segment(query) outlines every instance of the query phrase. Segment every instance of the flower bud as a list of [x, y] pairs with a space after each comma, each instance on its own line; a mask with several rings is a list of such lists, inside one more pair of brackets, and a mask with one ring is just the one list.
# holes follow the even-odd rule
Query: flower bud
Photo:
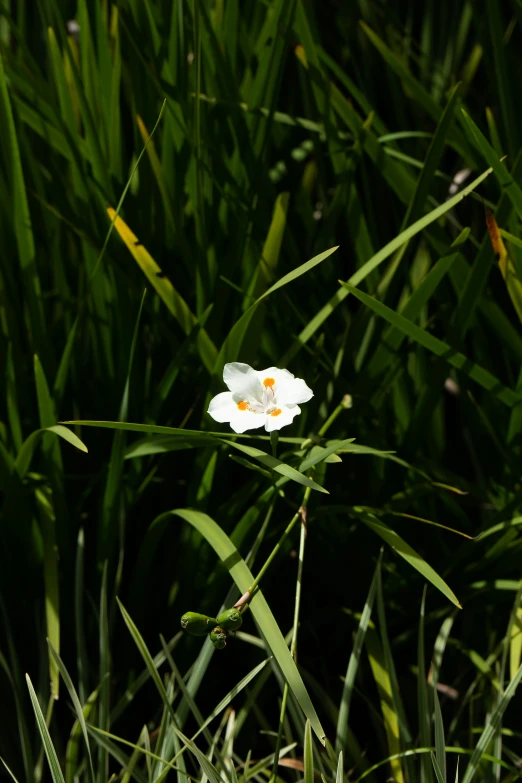
[[226, 631], [219, 627], [215, 627], [210, 634], [210, 639], [213, 645], [217, 649], [222, 649], [226, 647], [226, 643], [227, 635]]
[[217, 622], [220, 627], [228, 631], [235, 630], [241, 627], [242, 623], [242, 619], [241, 612], [234, 608], [232, 608], [225, 611], [218, 616]]
[[181, 619], [181, 627], [190, 634], [196, 636], [204, 636], [210, 632], [217, 623], [216, 619], [203, 614], [192, 612], [186, 612]]

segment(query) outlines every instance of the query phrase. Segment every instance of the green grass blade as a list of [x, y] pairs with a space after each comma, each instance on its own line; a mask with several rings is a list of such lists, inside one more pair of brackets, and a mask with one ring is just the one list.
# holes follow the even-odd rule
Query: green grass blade
[[505, 386], [491, 373], [470, 360], [443, 341], [435, 337], [429, 333], [375, 299], [362, 292], [349, 283], [342, 283], [343, 287], [350, 293], [354, 294], [360, 301], [412, 339], [456, 368], [461, 370], [507, 406], [512, 407], [519, 404], [522, 400], [518, 393]]
[[177, 726], [177, 720], [164, 686], [153, 659], [141, 635], [129, 614], [121, 603], [117, 598], [118, 605], [126, 625], [143, 659], [153, 682], [156, 687], [165, 707], [169, 713], [173, 724]]
[[[249, 295], [252, 299], [257, 300], [267, 290], [274, 279], [286, 225], [290, 194], [285, 192], [278, 195], [275, 203], [270, 226], [263, 247], [260, 259], [254, 275], [253, 282]], [[249, 306], [251, 299], [246, 298], [244, 304]]]
[[518, 217], [522, 219], [522, 189], [507, 169], [495, 150], [489, 143], [478, 127], [468, 114], [462, 108], [461, 115], [462, 113], [463, 124], [474, 141], [475, 145], [493, 171], [498, 181], [500, 186], [513, 205]]
[[450, 132], [459, 92], [460, 84], [457, 84], [451, 91], [445, 108], [441, 115], [429, 148], [420, 174], [416, 184], [413, 196], [403, 220], [402, 226], [404, 227], [421, 217], [425, 204], [430, 192], [434, 177], [439, 165], [448, 134]]
[[48, 728], [43, 714], [31, 681], [26, 673], [26, 679], [30, 697], [34, 711], [38, 728], [50, 769], [52, 777], [54, 783], [65, 783], [63, 775], [54, 746], [52, 742]]
[[[69, 737], [66, 748], [65, 757], [65, 775], [66, 783], [75, 783], [78, 776], [79, 770], [83, 763], [83, 758], [80, 753], [80, 749], [82, 738], [82, 726], [78, 718], [73, 725]], [[83, 722], [87, 731], [87, 725], [86, 723], [95, 707], [98, 698], [99, 688], [91, 693], [82, 710]]]
[[[132, 255], [155, 290], [179, 324], [184, 333], [188, 335], [198, 324], [198, 318], [192, 312], [183, 298], [167, 277], [163, 276], [163, 272], [150, 254], [123, 220], [112, 208], [108, 208], [108, 213], [116, 230]], [[209, 371], [213, 366], [217, 355], [217, 349], [205, 330], [201, 328], [197, 335], [197, 343], [203, 363]]]
[[[191, 431], [153, 425], [142, 425], [125, 422], [99, 422], [79, 421], [75, 423], [87, 426], [98, 426], [112, 429], [163, 434], [175, 433], [180, 439], [178, 446], [185, 447], [193, 445], [202, 446], [212, 445], [212, 440], [218, 444], [224, 443], [252, 457], [276, 472], [302, 485], [327, 494], [328, 491], [291, 466], [256, 448], [237, 443], [217, 434], [213, 435], [205, 432]], [[145, 454], [173, 450], [172, 444], [156, 444], [152, 443], [147, 445], [137, 455], [130, 451], [131, 456], [141, 456]], [[336, 445], [335, 448], [325, 449], [325, 453], [317, 455], [312, 464], [318, 463], [340, 447]]]
[[[291, 656], [283, 636], [261, 591], [258, 591], [250, 603], [251, 611], [273, 653], [288, 684], [305, 715], [309, 720], [316, 735], [323, 743], [325, 734], [298, 670]], [[223, 530], [208, 515], [189, 509], [177, 509], [167, 514], [179, 516], [194, 527], [207, 541], [228, 569], [242, 596], [254, 581], [254, 577], [237, 550]]]
[[18, 779], [16, 777], [12, 771], [8, 766], [4, 760], [4, 759], [0, 757], [0, 760], [4, 766], [10, 776], [14, 782], [15, 783], [19, 783]]
[[[98, 719], [99, 729], [108, 730], [110, 725], [110, 676], [111, 672], [110, 665], [109, 632], [108, 601], [108, 564], [105, 560], [103, 567], [100, 593], [99, 612], [98, 646], [99, 650], [99, 680]], [[104, 783], [108, 778], [108, 755], [105, 747], [100, 746], [98, 750], [97, 773], [97, 783]]]
[[[121, 501], [121, 486], [123, 482], [124, 448], [124, 430], [116, 430], [113, 440], [103, 498], [103, 510], [101, 524], [99, 528], [99, 543], [101, 559], [106, 559], [109, 549], [116, 539], [116, 534], [118, 511]], [[128, 414], [129, 396], [134, 357], [143, 307], [146, 295], [146, 288], [143, 293], [134, 326], [126, 374], [118, 416], [120, 420], [125, 420]]]
[[[149, 755], [151, 758], [160, 760], [169, 765], [169, 762], [158, 758], [153, 754], [148, 752], [145, 748], [141, 748], [133, 743], [125, 740], [119, 737], [103, 731], [97, 727], [87, 724], [87, 729], [100, 748], [103, 747], [106, 752], [124, 769], [128, 769], [131, 764], [131, 757], [124, 753], [112, 739], [132, 748], [135, 752], [136, 749], [144, 755]], [[134, 767], [133, 772], [133, 776], [137, 783], [149, 783], [149, 779], [140, 768]]]
[[262, 671], [270, 660], [270, 657], [259, 664], [236, 684], [234, 687], [216, 706], [195, 733], [192, 738], [194, 740], [214, 719], [218, 715], [229, 705], [239, 692], [240, 692]]
[[9, 187], [12, 200], [13, 218], [13, 229], [15, 234], [25, 294], [30, 315], [34, 344], [38, 353], [46, 359], [49, 351], [49, 345], [45, 340], [46, 333], [42, 302], [40, 282], [35, 261], [35, 247], [20, 151], [16, 128], [9, 96], [3, 62], [3, 55], [0, 55], [0, 123], [4, 129], [2, 146], [10, 175]]
[[223, 783], [223, 780], [214, 765], [210, 762], [206, 756], [197, 746], [194, 742], [187, 737], [178, 729], [174, 727], [175, 732], [185, 745], [193, 754], [196, 758], [202, 771], [211, 783]]
[[90, 779], [94, 782], [95, 778], [89, 740], [83, 710], [79, 698], [71, 678], [62, 660], [48, 639], [49, 651], [57, 666], [66, 686], [72, 701], [85, 741], [89, 763], [90, 775]]
[[515, 107], [517, 99], [516, 93], [513, 89], [512, 76], [510, 70], [509, 49], [506, 45], [506, 32], [503, 28], [502, 15], [502, 7], [493, 0], [486, 0], [486, 21], [491, 40], [494, 63], [494, 72], [497, 87], [496, 91], [500, 105], [503, 123], [503, 129], [506, 135], [508, 143], [508, 149], [511, 155], [515, 155], [520, 146], [519, 118], [515, 117]]
[[[401, 310], [400, 314], [409, 320], [414, 321], [431, 298], [457, 258], [458, 252], [452, 252], [440, 258], [408, 299]], [[382, 338], [381, 343], [371, 358], [365, 370], [365, 374], [372, 377], [386, 369], [389, 365], [390, 356], [397, 353], [405, 338], [404, 333], [390, 326], [385, 332]], [[461, 236], [453, 243], [452, 248], [459, 245]]]
[[365, 642], [372, 672], [379, 694], [380, 704], [389, 753], [389, 758], [394, 780], [398, 783], [404, 783], [405, 779], [402, 764], [400, 758], [401, 754], [399, 724], [399, 720], [394, 700], [390, 673], [387, 668], [385, 659], [379, 637], [374, 627], [370, 627], [366, 632]]
[[[418, 220], [388, 243], [352, 275], [349, 279], [349, 284], [357, 286], [386, 259], [414, 236], [452, 209], [464, 198], [476, 189], [491, 173], [493, 169], [489, 169], [471, 183], [470, 185]], [[310, 339], [334, 311], [339, 304], [346, 298], [347, 292], [341, 287], [324, 307], [318, 312], [301, 332], [294, 343], [281, 359], [283, 365], [287, 364], [295, 355]]]
[[304, 742], [303, 741], [304, 749], [304, 775], [303, 777], [304, 783], [314, 783], [314, 761], [312, 737], [310, 721], [307, 719], [305, 727]]
[[433, 687], [433, 693], [435, 713], [434, 715], [436, 759], [437, 765], [441, 773], [442, 783], [447, 783], [446, 761], [445, 742], [444, 728], [440, 704], [436, 687]]
[[354, 511], [360, 519], [387, 543], [414, 568], [418, 571], [458, 608], [462, 608], [458, 600], [454, 594], [444, 581], [431, 566], [394, 531], [386, 525], [378, 518], [361, 508], [354, 507]]
[[318, 264], [322, 262], [339, 248], [336, 246], [316, 256], [285, 275], [260, 296], [258, 300], [242, 315], [232, 328], [222, 345], [215, 365], [214, 372], [220, 375], [225, 364], [232, 361], [236, 361], [240, 355], [241, 349], [247, 329], [258, 306], [266, 297], [309, 271]]
[[76, 435], [63, 425], [55, 425], [37, 430], [30, 435], [24, 442], [18, 454], [15, 465], [18, 473], [22, 478], [26, 475], [35, 451], [45, 433], [52, 433], [63, 439], [81, 451], [87, 453], [88, 449]]
[[299, 484], [323, 493], [328, 494], [328, 491], [312, 480], [305, 476], [299, 471], [265, 452], [253, 447], [227, 440], [223, 438], [222, 442], [250, 456], [258, 461], [262, 464], [287, 478], [292, 480]]
[[[60, 602], [59, 583], [58, 550], [56, 532], [56, 521], [52, 493], [39, 488], [34, 492], [40, 518], [43, 543], [45, 606], [47, 636], [58, 650], [60, 647]], [[59, 671], [53, 658], [49, 653], [49, 669], [51, 696], [57, 700], [59, 696]]]
[[489, 744], [498, 730], [507, 707], [514, 695], [522, 678], [522, 666], [520, 666], [514, 678], [513, 678], [504, 692], [500, 701], [491, 715], [477, 743], [469, 761], [462, 779], [462, 783], [470, 783], [474, 777], [482, 757], [484, 757]]
[[431, 752], [430, 755], [432, 763], [433, 768], [437, 779], [437, 783], [446, 783], [446, 780], [442, 772], [438, 763], [437, 758], [433, 752]]
[[[419, 734], [420, 744], [425, 747], [431, 744], [431, 724], [429, 704], [429, 695], [426, 672], [425, 651], [425, 609], [426, 587], [423, 592], [421, 607], [418, 639], [417, 662], [418, 669], [417, 680], [417, 691]], [[430, 759], [424, 754], [420, 760], [421, 766], [421, 779], [422, 783], [429, 783], [433, 780], [431, 772]]]
[[85, 537], [83, 528], [79, 529], [77, 540], [75, 567], [75, 588], [74, 592], [75, 604], [75, 637], [77, 661], [78, 685], [80, 701], [85, 703], [87, 696], [87, 684], [88, 668], [87, 651], [85, 637], [84, 614], [84, 571], [85, 549]]
[[336, 751], [341, 755], [342, 751], [346, 746], [349, 724], [349, 717], [351, 701], [355, 685], [355, 680], [361, 657], [364, 641], [370, 620], [376, 593], [378, 573], [376, 568], [363, 610], [349, 659], [339, 710], [336, 735]]

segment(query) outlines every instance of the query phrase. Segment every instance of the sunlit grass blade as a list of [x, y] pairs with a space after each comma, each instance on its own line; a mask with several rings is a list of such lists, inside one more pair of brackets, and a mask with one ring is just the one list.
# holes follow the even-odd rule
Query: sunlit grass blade
[[85, 721], [84, 712], [70, 676], [62, 660], [48, 639], [49, 651], [57, 666], [66, 686], [74, 706], [75, 712], [83, 734], [86, 746], [90, 769], [91, 781], [95, 779], [89, 740]]
[[216, 363], [215, 374], [221, 373], [224, 365], [228, 362], [237, 360], [240, 355], [241, 347], [243, 343], [246, 331], [258, 306], [262, 300], [277, 290], [301, 276], [326, 259], [339, 248], [335, 246], [311, 259], [282, 277], [259, 297], [259, 298], [239, 319], [234, 325], [222, 344]]
[[443, 341], [413, 323], [374, 298], [367, 295], [349, 283], [342, 283], [345, 289], [357, 297], [360, 301], [416, 342], [443, 359], [456, 368], [461, 370], [510, 408], [522, 402], [522, 397], [515, 391], [503, 385], [492, 373], [475, 363]]
[[474, 777], [478, 766], [481, 760], [484, 756], [489, 744], [499, 727], [503, 716], [509, 703], [515, 694], [520, 682], [522, 678], [522, 666], [520, 666], [515, 676], [510, 682], [503, 695], [490, 717], [476, 745], [465, 771], [462, 779], [462, 783], [470, 783]]
[[[91, 724], [87, 724], [88, 731], [99, 748], [103, 748], [107, 754], [111, 757], [124, 769], [129, 769], [131, 762], [131, 758], [118, 746], [117, 742], [140, 752], [144, 755], [148, 755], [148, 751], [144, 748], [141, 748], [133, 743], [108, 732], [106, 732]], [[133, 770], [133, 776], [137, 783], [148, 783], [149, 779], [143, 771], [135, 766]], [[169, 762], [161, 759], [154, 754], [150, 754], [153, 759], [163, 761], [169, 766]]]
[[[409, 320], [414, 321], [436, 291], [446, 275], [450, 270], [457, 257], [458, 252], [448, 252], [448, 254], [440, 258], [408, 299], [399, 313]], [[389, 364], [390, 356], [396, 354], [405, 338], [405, 334], [391, 325], [385, 332], [379, 345], [365, 368], [365, 372], [371, 377], [380, 372], [384, 371]], [[470, 231], [466, 231], [452, 244], [452, 248], [460, 245]]]
[[[257, 460], [267, 467], [300, 484], [328, 495], [328, 491], [301, 472], [272, 456], [256, 448], [246, 445], [227, 440], [223, 438], [223, 442]], [[321, 461], [318, 458], [317, 462]]]
[[488, 166], [490, 166], [502, 188], [511, 202], [518, 216], [522, 219], [522, 189], [507, 169], [503, 161], [499, 159], [497, 152], [489, 143], [476, 124], [468, 114], [462, 109], [462, 114], [463, 124], [473, 139], [475, 144], [483, 156]]
[[[324, 743], [324, 731], [296, 666], [291, 656], [286, 643], [267, 603], [261, 591], [258, 591], [250, 602], [250, 609], [278, 663], [284, 676], [319, 740]], [[225, 533], [208, 515], [189, 509], [178, 509], [168, 513], [182, 518], [200, 532], [226, 566], [235, 582], [242, 596], [254, 582], [254, 577], [235, 547]]]
[[270, 659], [266, 659], [259, 664], [236, 684], [232, 690], [220, 701], [201, 725], [191, 739], [195, 739], [232, 701], [238, 693], [239, 693], [263, 670]]
[[444, 777], [437, 760], [437, 758], [433, 752], [430, 753], [432, 765], [436, 776], [437, 783], [446, 783], [445, 777]]
[[199, 764], [202, 771], [211, 783], [223, 783], [222, 779], [214, 765], [210, 762], [206, 756], [198, 747], [194, 742], [187, 737], [178, 729], [174, 727], [175, 732], [186, 746], [195, 756]]
[[10, 776], [14, 783], [19, 783], [18, 779], [16, 777], [12, 771], [1, 757], [0, 760], [4, 766], [7, 772]]
[[382, 715], [390, 757], [390, 761], [393, 777], [399, 783], [404, 783], [405, 779], [402, 764], [398, 754], [400, 754], [400, 745], [399, 722], [393, 699], [392, 685], [384, 657], [382, 647], [377, 632], [373, 624], [366, 630], [365, 643], [373, 675], [379, 694]]
[[[197, 324], [198, 319], [192, 312], [187, 304], [168, 278], [164, 274], [159, 266], [123, 220], [116, 213], [112, 208], [108, 208], [108, 214], [121, 238], [153, 287], [179, 324], [184, 333], [188, 335]], [[202, 360], [209, 371], [213, 367], [217, 353], [215, 346], [205, 330], [201, 328], [196, 339]]]
[[[357, 286], [386, 259], [408, 241], [458, 204], [464, 198], [476, 189], [491, 173], [493, 169], [488, 169], [468, 186], [404, 230], [382, 248], [349, 278], [348, 283], [352, 286]], [[295, 355], [310, 339], [348, 294], [346, 289], [340, 288], [329, 301], [312, 319], [300, 333], [294, 343], [285, 353], [281, 360], [282, 364], [287, 364]]]
[[[274, 207], [271, 223], [263, 247], [262, 252], [255, 275], [250, 295], [255, 301], [259, 298], [274, 280], [286, 224], [290, 195], [289, 193], [280, 193], [277, 198]], [[250, 300], [246, 299], [245, 304], [250, 305]]]
[[[113, 429], [163, 434], [176, 433], [180, 437], [179, 448], [192, 444], [196, 446], [203, 446], [211, 444], [213, 439], [216, 444], [224, 443], [252, 457], [276, 472], [298, 483], [323, 493], [328, 494], [327, 490], [291, 466], [257, 448], [234, 442], [224, 437], [203, 432], [181, 430], [176, 428], [160, 427], [153, 425], [139, 425], [126, 422], [95, 422], [79, 421], [74, 423], [89, 426], [98, 426]], [[165, 449], [160, 442], [157, 446], [152, 442], [137, 455], [160, 452], [164, 450], [173, 450], [171, 445], [167, 444]], [[315, 464], [338, 448], [326, 449], [324, 456], [319, 454], [311, 463]]]
[[[89, 719], [98, 699], [99, 689], [99, 687], [91, 693], [82, 709], [83, 721], [83, 727], [78, 718], [74, 723], [70, 733], [66, 748], [65, 757], [65, 777], [66, 783], [74, 783], [83, 760], [80, 754], [80, 748], [82, 741], [83, 729], [87, 730], [87, 726], [86, 721]], [[93, 780], [95, 779], [93, 770]]]
[[63, 775], [55, 749], [43, 714], [31, 681], [27, 674], [26, 679], [30, 697], [34, 711], [38, 728], [54, 783], [65, 783]]
[[304, 778], [303, 776], [304, 783], [314, 783], [314, 758], [313, 749], [311, 728], [309, 720], [306, 720], [305, 731], [303, 746], [304, 744]]
[[394, 531], [372, 514], [368, 513], [365, 509], [354, 507], [353, 510], [363, 522], [392, 547], [396, 553], [405, 559], [411, 566], [417, 570], [457, 607], [462, 608], [457, 598], [445, 582], [429, 564]]
[[58, 424], [52, 426], [37, 430], [30, 435], [23, 443], [17, 456], [16, 463], [16, 468], [21, 478], [25, 475], [29, 467], [35, 451], [45, 433], [52, 433], [63, 439], [81, 451], [87, 453], [88, 449], [77, 436], [63, 425]]

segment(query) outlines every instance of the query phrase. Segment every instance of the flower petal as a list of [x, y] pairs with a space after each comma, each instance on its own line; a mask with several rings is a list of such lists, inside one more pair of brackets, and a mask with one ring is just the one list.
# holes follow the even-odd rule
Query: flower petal
[[263, 388], [259, 380], [258, 375], [254, 369], [245, 363], [234, 362], [225, 364], [223, 374], [223, 378], [230, 391], [244, 399], [262, 402], [262, 398]]
[[232, 392], [222, 392], [213, 398], [210, 402], [208, 410], [209, 415], [216, 421], [221, 423], [226, 422], [230, 422], [231, 418], [237, 410], [237, 403], [234, 401]]
[[294, 417], [302, 412], [298, 405], [290, 405], [288, 406], [280, 406], [281, 413], [277, 415], [270, 414], [266, 416], [266, 421], [265, 428], [267, 432], [271, 432], [277, 430], [292, 423]]
[[294, 379], [294, 375], [287, 370], [274, 367], [270, 367], [260, 371], [254, 371], [264, 387], [264, 380], [271, 379], [275, 381], [274, 388], [275, 390], [281, 384], [289, 380]]
[[259, 428], [266, 424], [267, 417], [265, 413], [257, 413], [247, 410], [242, 411], [236, 405], [236, 409], [229, 422], [232, 429], [237, 433], [243, 433], [247, 430]]
[[307, 385], [303, 379], [292, 376], [288, 372], [288, 376], [282, 374], [277, 380], [277, 384], [275, 389], [277, 404], [282, 405], [290, 405], [308, 402], [313, 396], [313, 392]]
[[213, 398], [210, 402], [208, 410], [209, 415], [216, 421], [223, 423], [229, 423], [232, 429], [238, 433], [242, 433], [249, 429], [259, 428], [265, 424], [266, 416], [264, 413], [258, 414], [249, 410], [243, 410], [238, 407], [237, 400], [235, 399], [237, 395], [230, 392], [222, 392]]

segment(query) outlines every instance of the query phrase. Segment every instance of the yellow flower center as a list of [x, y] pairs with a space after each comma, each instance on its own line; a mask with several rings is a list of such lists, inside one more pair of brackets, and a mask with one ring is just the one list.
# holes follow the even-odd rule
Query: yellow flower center
[[275, 410], [269, 415], [273, 416], [277, 416], [281, 414], [282, 412], [282, 410], [278, 408], [278, 409]]
[[248, 406], [248, 402], [246, 401], [240, 401], [237, 405], [238, 409], [242, 411], [247, 410]]
[[263, 380], [263, 385], [266, 387], [270, 387], [270, 388], [275, 385], [275, 379], [273, 378], [268, 377]]

